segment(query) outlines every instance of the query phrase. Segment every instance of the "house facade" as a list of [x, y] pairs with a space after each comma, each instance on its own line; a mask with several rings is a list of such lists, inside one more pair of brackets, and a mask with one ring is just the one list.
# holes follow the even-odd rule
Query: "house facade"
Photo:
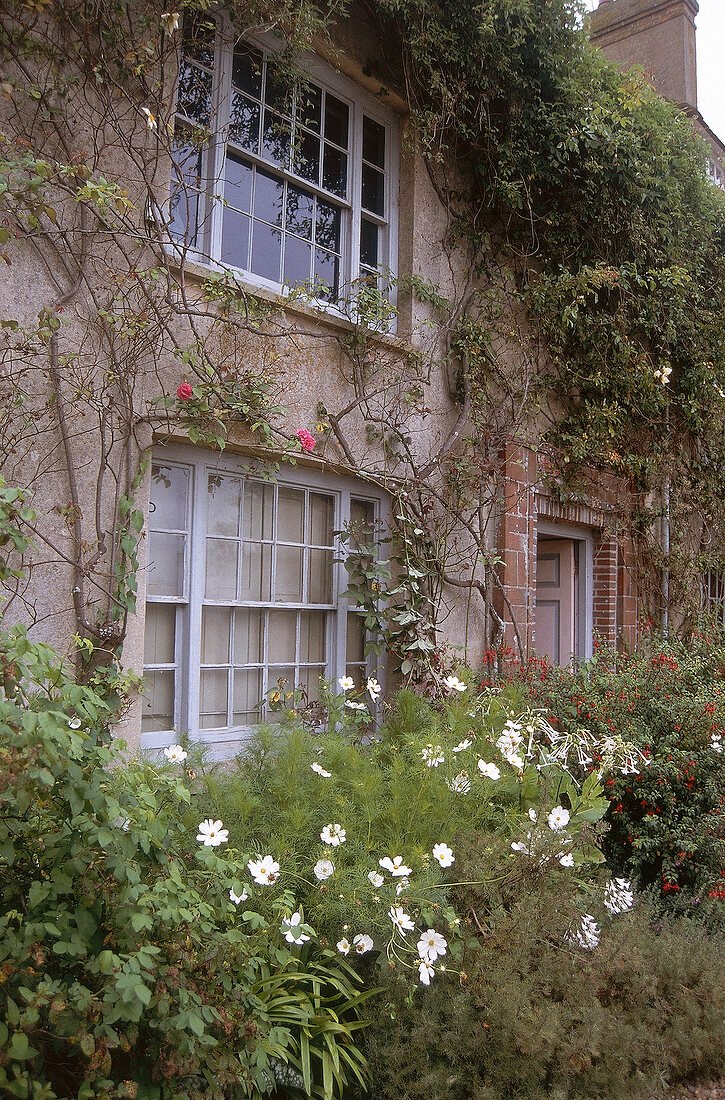
[[99, 662], [122, 642], [124, 667], [144, 676], [124, 724], [129, 747], [158, 750], [187, 733], [221, 755], [233, 752], [278, 694], [297, 690], [299, 703], [315, 705], [320, 677], [394, 685], [415, 661], [431, 683], [464, 661], [479, 667], [492, 648], [564, 665], [590, 656], [597, 636], [612, 644], [635, 645], [641, 608], [631, 516], [637, 500], [628, 481], [594, 469], [564, 492], [557, 457], [540, 445], [541, 426], [526, 408], [507, 399], [511, 379], [536, 368], [520, 351], [532, 334], [513, 297], [490, 332], [499, 370], [485, 399], [463, 386], [453, 323], [479, 292], [469, 255], [451, 236], [450, 213], [436, 175], [410, 138], [406, 89], [380, 79], [378, 28], [362, 8], [316, 39], [286, 69], [285, 38], [269, 21], [242, 34], [227, 10], [182, 17], [151, 5], [138, 13], [123, 75], [89, 90], [113, 32], [19, 10], [18, 23], [36, 43], [35, 61], [58, 38], [83, 79], [63, 89], [63, 120], [34, 110], [49, 90], [39, 81], [39, 101], [19, 98], [22, 58], [11, 59], [4, 112], [17, 226], [3, 281], [6, 481], [30, 487], [38, 516], [27, 576], [10, 595], [6, 621], [27, 621], [37, 637], [75, 655], [84, 631]]

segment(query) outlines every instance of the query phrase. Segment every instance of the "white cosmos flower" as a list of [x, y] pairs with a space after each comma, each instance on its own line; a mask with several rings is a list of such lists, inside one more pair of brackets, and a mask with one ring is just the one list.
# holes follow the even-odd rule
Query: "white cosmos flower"
[[337, 949], [340, 953], [344, 955], [348, 955], [351, 948], [349, 941], [344, 937], [336, 944]]
[[367, 876], [373, 887], [377, 888], [381, 887], [384, 883], [384, 877], [378, 872], [374, 870], [368, 872]]
[[521, 743], [522, 739], [520, 733], [510, 730], [504, 730], [497, 740], [496, 745], [500, 752], [506, 757], [515, 753]]
[[391, 907], [389, 911], [389, 916], [395, 928], [397, 928], [401, 935], [405, 936], [408, 930], [414, 929], [414, 923], [409, 916], [401, 907]]
[[262, 885], [272, 885], [279, 877], [279, 863], [275, 861], [271, 855], [267, 855], [256, 860], [249, 860], [247, 866], [251, 875], [256, 883]]
[[82, 724], [82, 719], [77, 715], [67, 720], [67, 724], [70, 729], [76, 730], [80, 728]]
[[311, 770], [322, 777], [328, 778], [331, 777], [331, 773], [328, 771], [326, 771], [319, 763], [315, 762], [310, 765]]
[[558, 860], [561, 866], [566, 868], [570, 868], [574, 866], [574, 859], [572, 853], [561, 853]]
[[531, 821], [535, 823], [537, 820], [537, 816], [535, 808], [529, 808], [528, 815]]
[[431, 978], [435, 977], [435, 971], [431, 963], [426, 960], [422, 960], [419, 965], [419, 975], [421, 983], [426, 986], [430, 985]]
[[342, 691], [346, 692], [354, 689], [354, 682], [353, 677], [345, 676], [338, 678], [338, 684]]
[[236, 906], [248, 899], [249, 895], [246, 887], [243, 887], [241, 895], [236, 894], [233, 888], [230, 888], [229, 893], [229, 900]]
[[302, 944], [309, 941], [310, 936], [303, 931], [300, 927], [302, 921], [300, 912], [295, 912], [288, 918], [283, 918], [280, 931], [284, 932], [286, 941], [290, 943]]
[[532, 833], [527, 834], [527, 842], [512, 842], [510, 846], [513, 851], [528, 855], [533, 855], [535, 848], [535, 839]]
[[465, 770], [460, 773], [451, 779], [446, 781], [447, 788], [455, 793], [459, 793], [466, 794], [470, 792], [471, 788], [471, 783], [467, 773]]
[[338, 823], [334, 823], [325, 826], [320, 834], [320, 838], [324, 844], [336, 847], [341, 845], [346, 842], [346, 833], [342, 826]]
[[371, 937], [365, 934], [359, 934], [354, 937], [353, 942], [356, 952], [361, 955], [369, 951], [373, 948], [373, 941]]
[[555, 806], [548, 815], [547, 820], [549, 827], [552, 831], [559, 831], [569, 823], [570, 817], [569, 811], [561, 806]]
[[376, 678], [369, 678], [367, 681], [367, 690], [373, 702], [376, 702], [382, 691], [382, 687]]
[[365, 704], [349, 700], [348, 699], [345, 703], [345, 707], [355, 710], [360, 711], [364, 711], [367, 709]]
[[399, 881], [396, 887], [396, 896], [400, 896], [410, 885], [410, 880], [406, 877], [402, 877]]
[[160, 21], [164, 30], [168, 34], [172, 34], [179, 28], [180, 14], [179, 12], [163, 12], [160, 17]]
[[445, 955], [447, 950], [448, 945], [446, 940], [441, 934], [430, 928], [422, 933], [417, 945], [417, 948], [420, 958], [431, 963], [436, 961], [437, 958]]
[[427, 767], [437, 767], [446, 760], [441, 745], [428, 744], [421, 750], [420, 754]]
[[467, 685], [459, 679], [453, 675], [447, 675], [444, 680], [444, 685], [449, 692], [463, 692], [467, 690]]
[[464, 751], [472, 745], [472, 739], [466, 738], [453, 748], [453, 753], [458, 753]]
[[188, 753], [179, 745], [171, 745], [163, 749], [163, 754], [170, 762], [182, 762], [187, 759]]
[[316, 877], [319, 881], [323, 881], [332, 876], [334, 872], [334, 866], [331, 860], [325, 859], [320, 859], [314, 866], [313, 871]]
[[404, 877], [412, 874], [412, 869], [406, 866], [403, 862], [403, 856], [396, 856], [391, 859], [390, 857], [385, 857], [379, 860], [379, 865], [390, 872], [393, 877]]
[[605, 889], [604, 904], [610, 914], [614, 915], [625, 912], [632, 908], [634, 901], [634, 897], [631, 884], [628, 880], [617, 878], [609, 881]]
[[197, 841], [201, 842], [206, 846], [216, 847], [227, 842], [229, 837], [228, 830], [222, 828], [223, 824], [221, 820], [216, 820], [208, 819], [201, 822], [198, 827], [199, 831], [196, 837]]
[[446, 868], [452, 865], [455, 860], [452, 849], [445, 842], [441, 842], [433, 846], [432, 854], [442, 868]]
[[507, 762], [513, 767], [519, 770], [523, 769], [524, 765], [524, 759], [519, 755], [514, 753], [507, 756], [506, 757]]
[[147, 129], [154, 132], [157, 128], [157, 120], [149, 108], [145, 106], [141, 108], [141, 113], [145, 116]]
[[500, 778], [500, 770], [496, 764], [479, 759], [478, 762], [478, 768], [484, 777], [488, 778], [495, 781]]
[[582, 919], [579, 927], [572, 932], [568, 933], [566, 938], [569, 942], [578, 944], [582, 948], [589, 950], [596, 948], [599, 942], [601, 929], [591, 914], [585, 914]]

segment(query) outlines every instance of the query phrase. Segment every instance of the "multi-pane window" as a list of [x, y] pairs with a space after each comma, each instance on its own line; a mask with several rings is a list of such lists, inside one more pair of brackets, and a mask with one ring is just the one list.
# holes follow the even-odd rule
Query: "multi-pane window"
[[713, 616], [719, 622], [725, 624], [725, 571], [718, 569], [708, 569], [701, 577], [701, 606], [706, 613]]
[[274, 55], [240, 40], [233, 44], [223, 20], [216, 24], [187, 21], [180, 67], [170, 210], [170, 233], [176, 241], [204, 256], [242, 270], [272, 287], [304, 287], [322, 299], [334, 300], [354, 294], [355, 281], [375, 282], [385, 291], [387, 273], [394, 267], [396, 131], [393, 119], [377, 102], [329, 70], [325, 82], [312, 75], [291, 83], [277, 71]]
[[345, 600], [346, 577], [335, 532], [351, 523], [372, 530], [380, 520], [381, 497], [348, 480], [328, 478], [323, 486], [303, 471], [281, 484], [250, 476], [240, 461], [213, 456], [189, 458], [187, 451], [168, 449], [152, 466], [145, 648], [144, 742], [149, 748], [168, 742], [168, 732], [184, 730], [211, 741], [230, 740], [238, 732], [268, 716], [265, 701], [281, 680], [288, 690], [299, 688], [310, 703], [319, 698], [319, 678], [351, 675], [359, 686], [374, 669], [365, 654], [364, 622]]

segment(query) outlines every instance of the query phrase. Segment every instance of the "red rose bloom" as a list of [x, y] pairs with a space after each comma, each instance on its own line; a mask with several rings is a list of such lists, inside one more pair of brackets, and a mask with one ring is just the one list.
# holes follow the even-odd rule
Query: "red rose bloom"
[[192, 386], [187, 382], [182, 382], [177, 389], [176, 394], [179, 401], [189, 401], [193, 395]]
[[314, 436], [305, 429], [301, 429], [296, 432], [297, 437], [301, 444], [303, 450], [310, 453], [316, 447], [316, 440]]

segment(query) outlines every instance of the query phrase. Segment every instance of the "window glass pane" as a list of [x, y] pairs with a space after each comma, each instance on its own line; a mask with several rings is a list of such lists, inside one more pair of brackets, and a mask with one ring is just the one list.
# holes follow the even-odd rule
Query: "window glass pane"
[[334, 512], [334, 499], [326, 494], [310, 493], [310, 525], [309, 540], [311, 544], [321, 546], [330, 546], [333, 542]]
[[294, 170], [298, 175], [317, 184], [319, 180], [320, 150], [320, 140], [314, 135], [303, 132], [298, 132], [297, 145], [295, 149]]
[[348, 145], [349, 110], [347, 105], [327, 92], [325, 103], [325, 128], [324, 133], [327, 140], [347, 149]]
[[223, 214], [221, 258], [222, 263], [248, 270], [249, 262], [249, 236], [251, 220], [247, 215], [239, 213], [231, 208], [225, 208]]
[[258, 540], [272, 539], [273, 487], [269, 484], [265, 484], [254, 481], [246, 481], [244, 489], [243, 537]]
[[288, 75], [282, 72], [275, 66], [274, 59], [269, 59], [267, 63], [265, 90], [265, 101], [266, 105], [288, 116], [291, 114], [292, 106], [293, 84]]
[[385, 167], [385, 130], [383, 126], [364, 115], [363, 122], [363, 147], [362, 151], [363, 159], [381, 168]]
[[331, 253], [315, 249], [314, 272], [315, 291], [321, 298], [333, 298], [338, 294], [339, 284], [339, 262], [337, 257]]
[[270, 666], [268, 676], [268, 690], [275, 690], [290, 691], [294, 687], [295, 681], [295, 671], [294, 667], [280, 666]]
[[206, 665], [213, 664], [226, 664], [229, 660], [229, 651], [230, 609], [221, 607], [203, 607], [202, 612], [201, 653], [201, 663]]
[[170, 664], [175, 662], [175, 640], [176, 606], [168, 604], [147, 603], [146, 607], [144, 643], [144, 664]]
[[174, 696], [175, 674], [173, 670], [149, 671], [144, 675], [147, 682], [143, 695], [142, 732], [152, 732], [172, 729], [174, 724]]
[[277, 537], [279, 541], [299, 543], [304, 542], [304, 512], [305, 496], [303, 491], [279, 487], [278, 494]]
[[187, 501], [189, 485], [189, 470], [184, 467], [166, 466], [155, 463], [152, 467], [151, 486], [151, 501], [149, 525], [152, 529], [173, 530], [186, 530]]
[[364, 659], [365, 630], [364, 622], [360, 615], [353, 611], [348, 611], [347, 616], [346, 645], [346, 658], [349, 663], [362, 663]]
[[254, 153], [258, 153], [261, 110], [260, 105], [238, 93], [233, 92], [231, 99], [229, 136], [231, 140]]
[[237, 571], [238, 543], [230, 540], [207, 539], [206, 550], [206, 598], [217, 600], [232, 600], [236, 599], [237, 583]]
[[227, 725], [227, 698], [228, 674], [226, 670], [202, 670], [200, 676], [199, 724], [201, 729], [223, 727]]
[[262, 156], [285, 167], [288, 163], [291, 144], [290, 124], [279, 115], [265, 109], [262, 139]]
[[257, 169], [255, 174], [254, 197], [254, 217], [278, 226], [282, 226], [283, 202], [283, 181], [276, 176], [261, 169]]
[[322, 186], [327, 190], [342, 197], [346, 196], [347, 186], [347, 155], [325, 142], [324, 150], [323, 173]]
[[308, 663], [324, 664], [326, 657], [326, 613], [318, 610], [313, 612], [300, 612], [299, 662]]
[[352, 497], [350, 507], [350, 525], [372, 527], [375, 521], [375, 507], [373, 502]]
[[235, 670], [233, 681], [233, 724], [237, 725], [254, 723], [260, 721], [261, 713], [259, 705], [262, 701], [262, 669], [254, 670]]
[[305, 692], [307, 703], [310, 704], [318, 702], [320, 695], [320, 686], [319, 681], [320, 677], [324, 672], [324, 668], [320, 667], [314, 667], [310, 668], [301, 668], [298, 674], [296, 687], [300, 688]]
[[234, 661], [236, 665], [258, 664], [263, 662], [264, 620], [264, 610], [255, 608], [237, 608], [234, 612]]
[[312, 253], [312, 245], [291, 235], [285, 238], [284, 269], [284, 282], [293, 287], [307, 284], [311, 281]]
[[367, 165], [363, 164], [362, 169], [362, 207], [367, 210], [380, 215], [384, 214], [384, 177], [382, 173]]
[[298, 90], [298, 101], [297, 114], [298, 122], [316, 132], [320, 133], [321, 119], [322, 93], [320, 89], [314, 85], [308, 83], [300, 86]]
[[240, 41], [235, 48], [233, 59], [232, 81], [235, 87], [258, 99], [261, 99], [262, 75], [262, 54]]
[[289, 183], [287, 190], [286, 213], [286, 230], [300, 236], [311, 240], [312, 234], [314, 203], [313, 196]]
[[213, 535], [236, 537], [239, 533], [239, 524], [241, 501], [241, 482], [239, 478], [216, 474], [210, 474], [208, 478], [208, 497], [207, 506], [208, 524], [207, 528], [208, 534]]
[[242, 571], [240, 596], [242, 600], [256, 602], [269, 602], [271, 598], [271, 575], [272, 547], [268, 545], [251, 543], [244, 543], [242, 547]]
[[303, 549], [299, 547], [294, 547], [278, 545], [276, 561], [275, 592], [275, 603], [286, 603], [301, 602], [303, 586]]
[[184, 578], [185, 536], [150, 531], [149, 539], [148, 593], [155, 596], [184, 597]]
[[178, 111], [194, 122], [204, 126], [209, 126], [211, 121], [212, 75], [183, 59], [180, 65], [178, 89], [177, 107]]
[[363, 218], [361, 223], [360, 263], [366, 267], [378, 268], [378, 254], [379, 226]]
[[276, 663], [294, 663], [296, 659], [296, 633], [297, 613], [293, 611], [270, 611], [268, 618], [268, 661]]
[[215, 26], [212, 20], [186, 14], [183, 24], [183, 46], [184, 54], [209, 68], [213, 68], [214, 54]]
[[251, 270], [260, 276], [273, 282], [281, 282], [280, 268], [281, 254], [281, 234], [279, 230], [272, 229], [263, 223], [254, 222], [252, 251]]
[[309, 550], [309, 559], [308, 598], [310, 603], [332, 603], [332, 552], [327, 550]]
[[340, 225], [341, 221], [339, 208], [318, 198], [316, 206], [316, 222], [315, 239], [317, 245], [335, 252], [340, 252]]

